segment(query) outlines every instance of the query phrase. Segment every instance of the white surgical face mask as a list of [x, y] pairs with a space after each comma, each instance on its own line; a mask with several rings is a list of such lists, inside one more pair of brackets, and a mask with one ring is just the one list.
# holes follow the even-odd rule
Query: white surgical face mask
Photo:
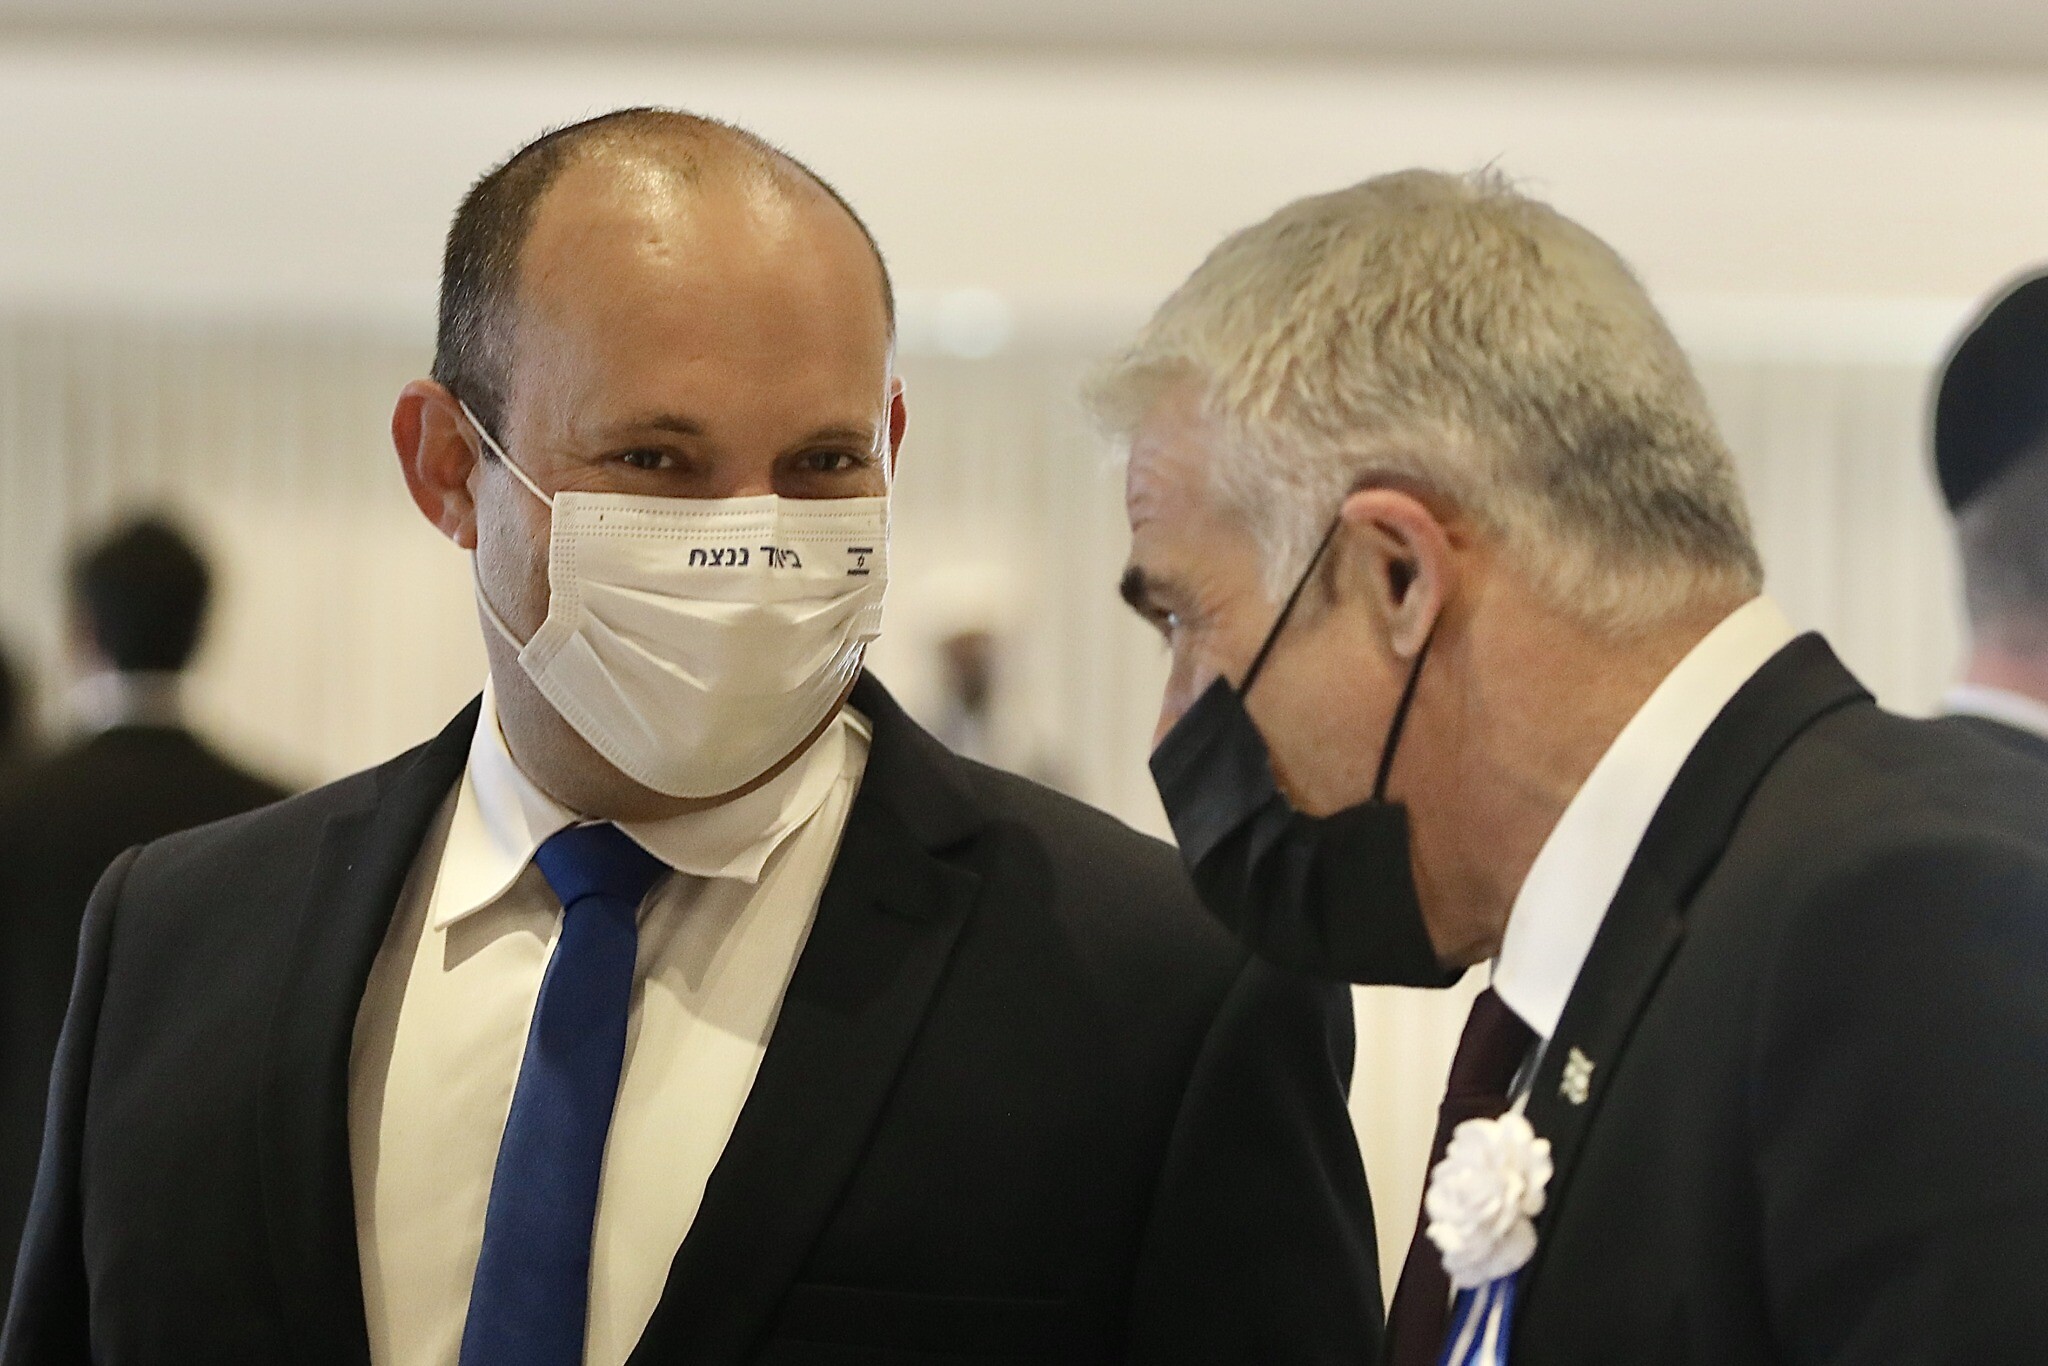
[[464, 404], [462, 409], [509, 472], [552, 511], [549, 611], [531, 640], [521, 643], [478, 586], [483, 613], [519, 652], [518, 663], [544, 697], [593, 748], [632, 780], [677, 799], [719, 796], [747, 785], [795, 750], [825, 720], [861, 667], [865, 644], [879, 634], [887, 573], [888, 497], [799, 500], [770, 495], [716, 500], [567, 492], [549, 498], [508, 456]]

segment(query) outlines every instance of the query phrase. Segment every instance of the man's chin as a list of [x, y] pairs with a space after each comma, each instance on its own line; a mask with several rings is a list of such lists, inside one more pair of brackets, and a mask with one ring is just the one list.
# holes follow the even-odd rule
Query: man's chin
[[755, 777], [719, 793], [706, 796], [673, 796], [651, 787], [623, 771], [588, 742], [547, 699], [523, 679], [514, 688], [498, 688], [499, 721], [509, 750], [522, 771], [552, 799], [586, 819], [620, 821], [654, 821], [711, 809], [749, 795], [779, 777], [812, 748], [838, 718], [853, 687], [850, 683], [822, 720], [800, 742]]
[[719, 793], [703, 796], [676, 796], [659, 791], [630, 776], [578, 739], [602, 774], [592, 786], [592, 796], [601, 799], [607, 810], [578, 810], [583, 815], [615, 821], [650, 821], [685, 815], [714, 808], [744, 798], [778, 779], [817, 744], [841, 710], [837, 706], [802, 742], [750, 780]]

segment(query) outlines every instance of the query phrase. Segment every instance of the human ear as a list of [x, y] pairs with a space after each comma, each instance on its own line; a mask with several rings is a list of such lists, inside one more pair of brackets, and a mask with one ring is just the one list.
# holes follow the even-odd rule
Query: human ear
[[894, 479], [896, 472], [896, 463], [907, 424], [907, 413], [904, 397], [904, 385], [900, 377], [892, 377], [890, 384], [888, 422], [888, 468], [890, 479]]
[[1377, 487], [1352, 493], [1341, 507], [1341, 518], [1351, 540], [1350, 556], [1378, 619], [1382, 620], [1390, 648], [1399, 658], [1412, 659], [1421, 651], [1447, 603], [1459, 569], [1450, 532], [1431, 506], [1409, 493]]
[[477, 517], [472, 478], [481, 461], [455, 394], [436, 381], [423, 379], [408, 383], [400, 393], [392, 417], [392, 439], [410, 495], [423, 515], [460, 548], [473, 551], [477, 543]]

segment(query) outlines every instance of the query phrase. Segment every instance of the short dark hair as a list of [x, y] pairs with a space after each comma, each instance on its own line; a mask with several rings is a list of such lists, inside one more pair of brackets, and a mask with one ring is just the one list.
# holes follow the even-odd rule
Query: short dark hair
[[183, 671], [197, 648], [211, 594], [212, 575], [197, 545], [167, 517], [152, 513], [124, 522], [80, 551], [72, 563], [72, 598], [100, 652], [118, 671]]
[[1949, 510], [1960, 515], [2006, 471], [2048, 449], [2048, 274], [2037, 270], [2005, 285], [1954, 345], [1937, 378], [1932, 413], [1933, 456], [1937, 478]]
[[887, 265], [871, 232], [844, 197], [810, 168], [755, 134], [717, 120], [672, 109], [634, 106], [550, 130], [480, 178], [462, 200], [449, 231], [444, 254], [432, 377], [464, 400], [488, 426], [497, 427], [507, 395], [510, 326], [520, 257], [540, 200], [562, 172], [594, 145], [659, 146], [689, 172], [696, 167], [689, 148], [720, 143], [774, 174], [793, 176], [818, 188], [848, 215], [875, 255], [889, 325], [893, 331], [895, 306]]

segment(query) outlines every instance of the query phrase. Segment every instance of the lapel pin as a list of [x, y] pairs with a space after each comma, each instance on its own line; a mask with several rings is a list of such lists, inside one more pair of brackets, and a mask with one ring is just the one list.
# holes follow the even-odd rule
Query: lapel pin
[[1574, 1047], [1569, 1050], [1560, 1081], [1559, 1094], [1573, 1106], [1584, 1105], [1589, 1097], [1592, 1075], [1595, 1065], [1580, 1049]]

